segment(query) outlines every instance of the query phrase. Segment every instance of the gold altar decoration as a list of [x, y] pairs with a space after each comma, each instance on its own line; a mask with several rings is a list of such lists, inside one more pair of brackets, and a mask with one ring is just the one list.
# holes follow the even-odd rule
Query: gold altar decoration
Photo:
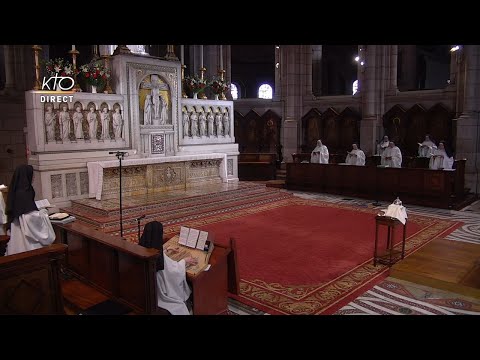
[[[220, 71], [218, 72], [221, 80], [223, 83], [225, 80], [225, 75], [226, 71], [224, 69], [220, 69], [222, 70], [218, 70]], [[224, 92], [221, 92], [220, 96], [219, 97], [220, 100], [227, 100], [227, 99]]]
[[39, 52], [42, 51], [42, 50], [41, 46], [37, 45], [33, 45], [32, 48], [34, 51], [34, 59], [35, 65], [34, 63], [35, 75], [35, 81], [34, 85], [33, 90], [41, 90], [40, 79], [40, 73], [39, 56]]
[[76, 92], [82, 92], [82, 90], [77, 81], [77, 74], [76, 57], [81, 53], [77, 50], [70, 50], [69, 53], [72, 57], [72, 63], [74, 78], [74, 82], [75, 84], [73, 89], [72, 90]]
[[[204, 67], [202, 67], [199, 69], [200, 73], [200, 79], [203, 80], [204, 80], [204, 75], [207, 69]], [[208, 99], [206, 95], [205, 96], [205, 92], [202, 92], [202, 94], [200, 98], [205, 100]]]
[[[101, 56], [101, 57], [104, 61], [105, 68], [110, 75], [111, 77], [110, 64], [110, 55], [106, 54], [104, 55]], [[106, 82], [106, 84], [104, 92], [108, 94], [113, 94], [113, 91], [109, 83], [109, 81], [110, 77], [107, 77]]]

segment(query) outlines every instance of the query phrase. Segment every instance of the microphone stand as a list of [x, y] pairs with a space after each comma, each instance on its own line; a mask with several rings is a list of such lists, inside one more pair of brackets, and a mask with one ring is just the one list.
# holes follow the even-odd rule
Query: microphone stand
[[123, 237], [123, 218], [122, 197], [122, 161], [127, 152], [121, 151], [117, 151], [115, 152], [109, 152], [109, 154], [115, 154], [119, 161], [119, 200], [120, 212], [119, 210], [120, 216], [120, 232], [122, 239]]
[[140, 220], [144, 218], [145, 218], [145, 214], [143, 215], [138, 218], [137, 217], [138, 233], [138, 241], [140, 241]]

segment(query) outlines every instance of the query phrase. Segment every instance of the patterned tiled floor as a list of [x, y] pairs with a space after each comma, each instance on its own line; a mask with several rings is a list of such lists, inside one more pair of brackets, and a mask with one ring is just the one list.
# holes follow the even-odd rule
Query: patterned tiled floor
[[480, 299], [475, 299], [452, 293], [392, 278], [387, 279], [366, 292], [339, 310], [335, 315], [480, 315]]

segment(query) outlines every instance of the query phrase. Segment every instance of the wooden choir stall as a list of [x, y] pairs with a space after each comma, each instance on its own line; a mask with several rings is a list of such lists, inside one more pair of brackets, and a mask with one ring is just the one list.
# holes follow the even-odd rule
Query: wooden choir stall
[[[156, 273], [155, 264], [160, 250], [143, 247], [114, 236], [106, 234], [87, 226], [75, 222], [64, 225], [54, 225], [58, 241], [68, 245], [66, 263], [69, 270], [77, 277], [116, 301], [132, 308], [136, 314], [161, 314], [165, 311], [157, 307], [156, 286]], [[238, 292], [238, 276], [229, 280], [229, 276], [237, 273], [234, 267], [231, 248], [216, 244], [210, 259], [210, 269], [193, 276], [187, 273], [187, 280], [192, 288], [193, 298], [193, 315], [219, 314], [227, 310], [227, 297], [228, 291]]]

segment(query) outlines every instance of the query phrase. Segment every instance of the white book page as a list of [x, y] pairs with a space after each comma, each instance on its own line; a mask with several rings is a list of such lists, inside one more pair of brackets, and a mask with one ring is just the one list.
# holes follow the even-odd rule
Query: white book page
[[42, 200], [38, 200], [34, 202], [39, 210], [43, 208], [51, 207], [53, 206], [49, 203], [48, 199], [44, 199]]
[[187, 242], [186, 246], [193, 248], [197, 247], [196, 246], [200, 231], [196, 229], [190, 229], [187, 240]]
[[186, 246], [189, 232], [190, 230], [190, 228], [181, 226], [179, 238], [179, 244], [184, 245]]
[[197, 243], [196, 248], [200, 250], [204, 250], [205, 244], [208, 238], [208, 232], [202, 231], [200, 231], [200, 232]]

